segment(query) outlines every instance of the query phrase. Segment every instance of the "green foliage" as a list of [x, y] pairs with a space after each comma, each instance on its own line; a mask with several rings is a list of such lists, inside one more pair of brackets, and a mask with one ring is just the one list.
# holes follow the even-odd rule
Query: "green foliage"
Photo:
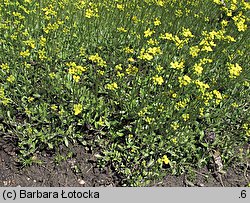
[[[179, 174], [190, 168], [201, 167], [211, 162], [213, 149], [219, 151], [225, 167], [235, 156], [235, 151], [240, 149], [249, 142], [250, 132], [250, 118], [249, 103], [250, 99], [249, 40], [249, 3], [244, 1], [198, 1], [163, 1], [159, 0], [131, 1], [68, 0], [34, 1], [12, 1], [4, 0], [0, 7], [0, 113], [1, 131], [18, 138], [20, 161], [27, 165], [33, 163], [35, 152], [43, 150], [55, 150], [62, 143], [69, 147], [69, 142], [79, 141], [83, 144], [100, 151], [96, 154], [100, 166], [110, 165], [123, 180], [123, 185], [138, 186], [146, 185], [153, 179], [163, 177], [166, 172]], [[57, 160], [63, 158], [58, 155]]]

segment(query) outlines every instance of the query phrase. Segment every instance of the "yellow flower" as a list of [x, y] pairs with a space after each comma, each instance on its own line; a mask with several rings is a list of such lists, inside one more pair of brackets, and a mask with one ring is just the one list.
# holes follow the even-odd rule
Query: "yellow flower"
[[29, 116], [30, 116], [32, 112], [27, 108], [25, 108], [25, 113]]
[[237, 27], [239, 32], [244, 31], [247, 29], [247, 24], [245, 24], [246, 21], [245, 16], [242, 15], [242, 13], [237, 14], [239, 15], [233, 17], [232, 19], [234, 20], [235, 24]]
[[227, 26], [229, 22], [226, 20], [222, 20], [221, 23], [222, 27], [226, 27]]
[[143, 119], [149, 124], [153, 123], [151, 122], [154, 121], [154, 118], [151, 118], [147, 116], [147, 117]]
[[83, 108], [82, 104], [74, 104], [74, 108], [73, 106], [74, 110], [74, 115], [77, 115], [81, 113]]
[[182, 117], [184, 121], [187, 121], [189, 118], [190, 117], [189, 114], [182, 114]]
[[176, 130], [180, 127], [179, 126], [178, 122], [173, 122], [173, 124], [172, 122], [170, 126], [174, 129], [172, 130]]
[[244, 123], [242, 126], [243, 129], [246, 130], [250, 127], [249, 126], [248, 123]]
[[200, 59], [201, 66], [202, 65], [208, 63], [212, 63], [213, 60], [212, 59], [204, 58], [202, 59]]
[[52, 104], [51, 107], [52, 110], [56, 111], [58, 107], [54, 104]]
[[49, 77], [52, 79], [54, 79], [56, 75], [54, 72], [50, 72], [52, 73], [49, 73]]
[[221, 0], [213, 0], [213, 2], [219, 5], [222, 5], [223, 3], [223, 1]]
[[9, 65], [6, 63], [2, 63], [0, 66], [1, 69], [4, 70], [8, 71], [9, 69]]
[[129, 57], [127, 61], [130, 62], [135, 62], [135, 59], [131, 57], [130, 58]]
[[194, 82], [202, 93], [204, 93], [206, 89], [209, 89], [210, 87], [208, 84], [204, 83], [203, 82], [199, 80], [195, 80]]
[[201, 117], [204, 116], [204, 108], [199, 108], [199, 114]]
[[240, 75], [240, 74], [242, 71], [242, 67], [237, 63], [235, 64], [228, 64], [228, 67], [230, 76], [228, 77], [232, 78], [235, 78]]
[[182, 86], [184, 85], [184, 86], [188, 85], [191, 81], [191, 78], [189, 76], [185, 75], [182, 77], [178, 77], [178, 79], [181, 87]]
[[148, 60], [149, 61], [153, 59], [153, 55], [147, 52], [146, 52], [144, 48], [142, 48], [140, 52], [140, 56], [139, 54], [138, 58], [144, 60]]
[[125, 47], [124, 49], [125, 53], [133, 53], [135, 51], [133, 49], [129, 47]]
[[77, 75], [73, 75], [73, 79], [76, 83], [79, 82], [80, 78], [81, 77]]
[[35, 40], [31, 39], [27, 40], [23, 42], [28, 46], [33, 49], [35, 48]]
[[97, 73], [101, 75], [104, 75], [105, 72], [102, 70], [97, 70]]
[[161, 54], [162, 54], [162, 52], [160, 48], [161, 47], [150, 47], [147, 49], [147, 53], [154, 55]]
[[121, 71], [122, 69], [122, 64], [119, 64], [115, 66], [115, 70], [117, 71]]
[[171, 140], [175, 145], [177, 142], [177, 138], [172, 138]]
[[22, 51], [20, 52], [20, 56], [25, 57], [31, 56], [30, 55], [30, 54], [29, 50], [25, 50], [27, 51]]
[[43, 48], [42, 50], [38, 50], [39, 59], [43, 60], [47, 58], [46, 55], [45, 49]]
[[235, 102], [230, 105], [235, 108], [239, 107], [239, 104], [238, 104]]
[[183, 61], [179, 62], [177, 61], [173, 61], [175, 62], [171, 62], [170, 64], [172, 68], [179, 70], [183, 70], [184, 66], [184, 62]]
[[185, 108], [187, 105], [187, 104], [190, 100], [186, 98], [182, 101], [180, 101], [175, 104], [175, 109], [178, 110], [181, 108]]
[[186, 42], [187, 44], [188, 40], [188, 39], [183, 40], [181, 39], [176, 35], [177, 36], [174, 36], [173, 40], [175, 44], [178, 48], [179, 49], [183, 47]]
[[133, 16], [132, 19], [132, 21], [136, 24], [137, 24], [139, 20], [138, 20], [137, 16]]
[[220, 92], [217, 90], [213, 90], [213, 94], [215, 95], [217, 99], [222, 100], [222, 96]]
[[157, 65], [156, 68], [157, 72], [161, 72], [163, 69], [163, 67], [159, 65]]
[[127, 31], [124, 27], [120, 27], [116, 29], [120, 32], [122, 32], [126, 33]]
[[161, 39], [172, 40], [174, 39], [173, 35], [170, 33], [165, 33], [165, 34], [160, 36]]
[[4, 88], [2, 87], [0, 87], [0, 97], [1, 99], [5, 97]]
[[117, 4], [117, 9], [124, 11], [124, 6], [121, 4]]
[[194, 67], [195, 74], [200, 75], [202, 74], [203, 69], [200, 63], [199, 64], [195, 64]]
[[207, 45], [203, 46], [204, 47], [200, 50], [203, 51], [209, 52], [213, 51], [212, 47], [210, 45]]
[[42, 35], [40, 38], [39, 44], [43, 47], [46, 45], [46, 37], [45, 39]]
[[185, 75], [184, 75], [183, 79], [188, 83], [192, 82], [191, 81], [191, 78], [189, 76]]
[[151, 39], [147, 40], [148, 45], [156, 45], [160, 43], [155, 39], [149, 38]]
[[188, 28], [182, 28], [182, 35], [187, 38], [191, 38], [194, 37], [194, 36]]
[[10, 75], [7, 79], [8, 82], [13, 83], [15, 81], [15, 77], [12, 75]]
[[156, 0], [156, 3], [157, 5], [162, 7], [163, 5], [164, 7], [164, 1], [162, 0]]
[[177, 98], [177, 94], [175, 93], [173, 93], [172, 96], [172, 98]]
[[154, 25], [157, 26], [158, 26], [162, 23], [161, 22], [157, 17], [154, 21]]
[[34, 99], [34, 97], [28, 97], [28, 102], [31, 103]]
[[106, 84], [105, 87], [105, 88], [110, 90], [114, 90], [118, 88], [118, 86], [116, 82], [114, 82], [110, 84]]
[[89, 56], [89, 60], [91, 60], [93, 62], [98, 63], [96, 64], [102, 67], [106, 67], [107, 65], [106, 66], [106, 61], [105, 61], [100, 57], [98, 53], [94, 54], [96, 55], [91, 55]]
[[145, 31], [144, 32], [144, 37], [147, 37], [145, 38], [152, 36], [152, 34], [155, 32], [149, 28]]
[[126, 73], [129, 74], [136, 74], [138, 72], [138, 68], [134, 66], [133, 66], [130, 64], [129, 63], [127, 70], [126, 68]]
[[94, 10], [90, 9], [87, 9], [85, 13], [85, 17], [90, 18], [94, 16], [95, 16]]
[[162, 158], [163, 163], [167, 165], [168, 163], [169, 165], [170, 161], [167, 156], [168, 155], [164, 155]]
[[194, 57], [198, 56], [198, 54], [200, 50], [201, 49], [197, 46], [192, 46], [191, 48], [190, 46], [189, 52], [192, 57]]
[[157, 75], [152, 78], [154, 83], [155, 84], [162, 85], [164, 81], [162, 77], [163, 76], [159, 76]]

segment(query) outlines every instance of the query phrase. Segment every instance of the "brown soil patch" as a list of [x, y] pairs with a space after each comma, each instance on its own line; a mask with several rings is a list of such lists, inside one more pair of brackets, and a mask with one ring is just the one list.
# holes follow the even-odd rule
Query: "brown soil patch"
[[[62, 157], [66, 157], [69, 150], [74, 154], [69, 158], [67, 158], [59, 163], [59, 164], [55, 162], [55, 157], [49, 153], [39, 153], [36, 155], [37, 159], [42, 160], [42, 164], [33, 164], [32, 166], [22, 167], [18, 166], [16, 160], [17, 156], [13, 147], [7, 146], [7, 144], [1, 143], [0, 146], [0, 187], [13, 187], [17, 186], [28, 187], [81, 187], [79, 186], [88, 187], [98, 187], [102, 186], [107, 187], [112, 187], [121, 186], [121, 181], [112, 170], [108, 168], [101, 170], [96, 167], [95, 157], [93, 153], [88, 151], [82, 146], [77, 144], [68, 148], [61, 146], [60, 149], [60, 154]], [[223, 185], [227, 187], [242, 187], [247, 186], [250, 180], [249, 173], [250, 175], [250, 170], [249, 166], [243, 164], [241, 165], [233, 165], [227, 170], [225, 174], [221, 176], [221, 180], [209, 170], [206, 168], [196, 171], [194, 176], [181, 175], [177, 177], [172, 175], [168, 175], [160, 181], [156, 181], [148, 186], [169, 187], [183, 187], [187, 186], [202, 187], [221, 187]]]

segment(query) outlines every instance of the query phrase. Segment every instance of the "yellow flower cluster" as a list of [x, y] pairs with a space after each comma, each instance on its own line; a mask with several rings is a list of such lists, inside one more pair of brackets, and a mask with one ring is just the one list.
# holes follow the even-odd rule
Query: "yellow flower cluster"
[[190, 117], [190, 115], [185, 113], [186, 114], [182, 114], [182, 117], [184, 121], [187, 121]]
[[140, 59], [148, 61], [152, 60], [154, 57], [155, 56], [161, 54], [162, 54], [161, 48], [159, 47], [149, 47], [147, 50], [144, 48], [141, 49], [140, 54], [138, 57]]
[[157, 75], [153, 77], [152, 78], [153, 82], [156, 86], [156, 83], [158, 85], [162, 85], [164, 81], [162, 77], [163, 76], [159, 76]]
[[211, 88], [210, 87], [208, 84], [204, 83], [203, 82], [199, 80], [195, 80], [194, 82], [197, 86], [200, 92], [204, 93], [206, 90], [207, 89]]
[[191, 29], [185, 28], [183, 27], [182, 29], [182, 33], [181, 33], [184, 37], [189, 38], [193, 38], [194, 36], [190, 30]]
[[242, 126], [242, 127], [244, 130], [246, 134], [246, 136], [250, 137], [250, 124], [246, 123], [245, 122]]
[[227, 64], [229, 71], [229, 77], [231, 78], [235, 78], [240, 75], [241, 71], [242, 73], [242, 68], [238, 63], [234, 64], [229, 63]]
[[74, 112], [74, 115], [78, 115], [82, 112], [83, 108], [83, 105], [81, 104], [74, 104], [73, 108]]
[[171, 123], [171, 125], [169, 126], [171, 126], [173, 130], [176, 130], [181, 126], [177, 123], [179, 122], [174, 121], [176, 122]]
[[194, 36], [190, 30], [191, 29], [182, 27], [182, 30], [181, 35], [183, 38], [181, 39], [178, 35], [174, 35], [170, 33], [166, 32], [165, 34], [161, 34], [160, 37], [160, 39], [168, 40], [173, 41], [178, 49], [184, 48], [182, 47], [189, 42], [191, 38], [195, 37]]
[[7, 71], [8, 73], [9, 69], [9, 65], [6, 63], [2, 63], [0, 66], [0, 67], [3, 71]]
[[150, 29], [149, 27], [145, 32], [144, 30], [144, 37], [147, 37], [145, 38], [150, 37], [155, 33], [155, 31]]
[[128, 30], [123, 27], [118, 27], [117, 29], [119, 32], [126, 33]]
[[23, 58], [30, 56], [30, 52], [27, 48], [27, 50], [23, 51], [20, 52], [20, 56], [25, 57]]
[[126, 68], [126, 73], [130, 75], [133, 75], [137, 73], [138, 72], [138, 68], [136, 66], [132, 66], [130, 63], [128, 66], [128, 68]]
[[242, 16], [242, 12], [241, 12], [236, 16], [232, 17], [232, 18], [234, 21], [235, 25], [236, 25], [239, 32], [246, 31], [247, 29], [246, 18], [243, 14]]
[[83, 72], [85, 72], [87, 70], [86, 67], [80, 66], [81, 65], [76, 65], [76, 63], [74, 62], [70, 62], [66, 63], [66, 66], [70, 68], [68, 70], [69, 74], [71, 74], [72, 75], [75, 82], [79, 82], [81, 76]]
[[168, 155], [164, 155], [163, 157], [158, 159], [157, 162], [161, 164], [163, 163], [167, 165], [171, 162], [170, 161], [168, 157], [166, 156]]
[[86, 9], [85, 13], [85, 17], [91, 19], [89, 18], [95, 17], [99, 17], [98, 10], [98, 9], [95, 4], [90, 2], [89, 4], [89, 8]]
[[0, 87], [0, 105], [1, 103], [6, 106], [11, 102], [11, 99], [10, 99], [5, 96], [5, 92], [4, 87]]
[[95, 55], [90, 55], [88, 59], [93, 62], [97, 64], [98, 66], [102, 67], [106, 67], [107, 65], [106, 66], [106, 61], [103, 60], [102, 57], [101, 58], [97, 52]]
[[200, 50], [201, 49], [197, 46], [191, 46], [189, 50], [190, 55], [193, 57], [197, 57]]
[[183, 75], [185, 76], [178, 77], [178, 80], [180, 84], [180, 87], [188, 85], [190, 82], [191, 84], [191, 78], [187, 75]]
[[114, 82], [110, 84], [106, 84], [105, 87], [106, 89], [110, 90], [114, 90], [118, 88], [118, 86], [116, 82]]
[[180, 101], [175, 104], [175, 109], [177, 110], [181, 110], [179, 109], [184, 108], [189, 104], [187, 103], [191, 100], [187, 98], [183, 98], [185, 99]]
[[143, 109], [138, 112], [138, 116], [142, 117], [143, 116], [147, 113], [148, 113], [148, 109], [149, 108], [145, 107]]
[[170, 63], [170, 66], [175, 69], [183, 71], [184, 69], [184, 61], [183, 60], [181, 61], [175, 61]]

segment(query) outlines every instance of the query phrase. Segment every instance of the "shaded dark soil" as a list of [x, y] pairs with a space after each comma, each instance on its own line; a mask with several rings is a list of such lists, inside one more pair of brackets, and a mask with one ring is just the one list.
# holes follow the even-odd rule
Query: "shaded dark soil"
[[[7, 186], [38, 187], [81, 187], [79, 186], [88, 187], [97, 187], [101, 186], [108, 187], [112, 187], [121, 186], [121, 180], [108, 168], [101, 170], [96, 166], [95, 161], [96, 159], [93, 153], [87, 152], [83, 146], [77, 144], [70, 147], [70, 151], [74, 153], [67, 159], [68, 149], [61, 147], [60, 156], [56, 157], [49, 153], [39, 153], [33, 158], [43, 162], [39, 164], [33, 164], [32, 166], [22, 167], [18, 166], [17, 161], [16, 163], [17, 157], [14, 148], [5, 143], [0, 143], [0, 187]], [[219, 187], [223, 186], [230, 187], [242, 187], [247, 186], [250, 181], [250, 168], [245, 164], [232, 165], [225, 174], [221, 175], [221, 179], [206, 168], [193, 172], [193, 176], [187, 175], [183, 175], [176, 177], [172, 175], [168, 175], [160, 181], [155, 181], [149, 186], [172, 187], [183, 187], [187, 186], [204, 187]], [[64, 159], [57, 163], [55, 158], [59, 158]]]

